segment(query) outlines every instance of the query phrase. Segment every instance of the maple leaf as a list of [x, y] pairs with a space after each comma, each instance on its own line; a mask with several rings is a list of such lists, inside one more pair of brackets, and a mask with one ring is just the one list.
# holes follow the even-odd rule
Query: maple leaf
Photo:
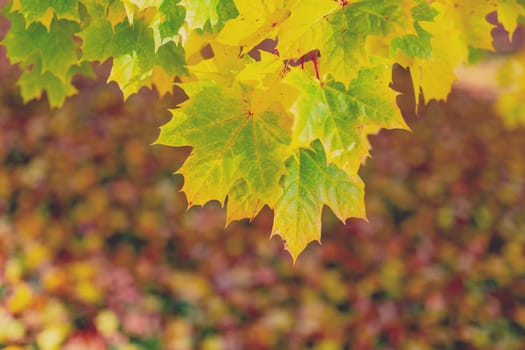
[[337, 217], [343, 221], [349, 217], [365, 218], [363, 182], [356, 176], [352, 177], [333, 164], [328, 164], [326, 158], [322, 144], [318, 141], [314, 141], [309, 149], [301, 148], [287, 161], [287, 173], [283, 181], [283, 193], [275, 206], [274, 223], [271, 235], [280, 235], [286, 243], [286, 248], [292, 256], [294, 262], [309, 242], [320, 240], [321, 228], [321, 217], [323, 204], [327, 205], [333, 210]]
[[[316, 40], [307, 40], [304, 33], [307, 33], [317, 26], [330, 14], [340, 8], [340, 6], [337, 1], [325, 0], [302, 0], [300, 1], [295, 1], [290, 5], [291, 9], [291, 14], [278, 28], [277, 36], [278, 40], [277, 49], [282, 57], [300, 57], [313, 49], [318, 47]], [[318, 41], [323, 39], [319, 36]]]
[[49, 72], [60, 79], [64, 81], [70, 68], [79, 62], [75, 44], [73, 40], [73, 36], [78, 30], [78, 25], [73, 22], [65, 20], [53, 20], [49, 31], [40, 22], [35, 22], [26, 27], [26, 23], [22, 15], [15, 13], [7, 15], [11, 22], [11, 29], [1, 43], [6, 46], [12, 63], [20, 63], [25, 67], [35, 63], [37, 56], [40, 61], [42, 72]]
[[155, 51], [152, 30], [141, 20], [136, 20], [132, 26], [127, 22], [122, 22], [115, 27], [115, 32], [113, 37], [108, 40], [112, 40], [113, 66], [108, 81], [116, 81], [124, 95], [125, 100], [130, 95], [137, 92], [143, 86], [150, 86], [151, 80], [151, 72], [155, 58]]
[[394, 33], [402, 32], [402, 29], [407, 27], [405, 13], [399, 5], [399, 1], [395, 0], [388, 1], [360, 1], [343, 7], [338, 11], [329, 16], [317, 30], [322, 30], [325, 34], [326, 40], [318, 46], [322, 55], [322, 64], [323, 74], [328, 74], [337, 77], [337, 81], [348, 82], [354, 78], [359, 70], [369, 60], [365, 45], [368, 37], [372, 35], [388, 36]]
[[39, 65], [35, 65], [33, 70], [24, 72], [20, 78], [18, 83], [21, 88], [21, 92], [24, 102], [40, 97], [43, 91], [47, 91], [49, 102], [52, 107], [59, 107], [64, 102], [65, 98], [76, 93], [77, 90], [73, 87], [71, 83], [63, 81], [51, 73], [47, 72], [42, 73]]
[[74, 95], [77, 91], [75, 87], [71, 84], [71, 80], [74, 75], [79, 73], [88, 76], [93, 76], [90, 66], [86, 63], [76, 66], [71, 66], [65, 80], [61, 79], [48, 71], [42, 71], [40, 62], [38, 59], [31, 70], [27, 70], [23, 72], [18, 82], [24, 102], [40, 97], [44, 91], [46, 91], [50, 106], [53, 107], [60, 107], [64, 102], [66, 97]]
[[419, 22], [424, 21], [433, 21], [434, 19], [439, 13], [436, 9], [432, 8], [428, 3], [423, 2], [411, 8], [412, 17], [414, 21], [414, 28], [417, 33], [402, 35], [392, 39], [391, 46], [391, 51], [394, 57], [399, 49], [406, 57], [417, 57], [426, 59], [430, 59], [432, 54], [431, 37], [433, 37], [419, 25]]
[[55, 15], [57, 19], [66, 19], [78, 22], [79, 21], [78, 4], [78, 0], [15, 0], [11, 9], [11, 11], [18, 11], [23, 15], [28, 25], [34, 22], [41, 22], [48, 30]]
[[[123, 92], [125, 98], [136, 92], [143, 86], [150, 86], [154, 83], [162, 95], [171, 91], [174, 77], [186, 73], [184, 66], [184, 51], [181, 46], [176, 44], [174, 38], [184, 20], [184, 11], [180, 11], [181, 8], [168, 3], [161, 3], [159, 11], [155, 13], [153, 23], [149, 23], [143, 18], [135, 18], [134, 24], [130, 25], [128, 21], [120, 22], [113, 31], [111, 22], [104, 17], [104, 7], [97, 4], [93, 4], [87, 8], [92, 19], [78, 35], [82, 40], [83, 58], [87, 60], [98, 60], [103, 61], [110, 57], [114, 57], [113, 67], [108, 81], [116, 81]], [[145, 7], [151, 3], [140, 4]], [[168, 16], [162, 11], [169, 11]]]
[[[492, 40], [491, 31], [493, 27], [485, 18], [488, 14], [498, 9], [498, 3], [488, 0], [478, 1], [470, 0], [459, 3], [454, 1], [444, 0], [434, 2], [429, 6], [421, 4], [420, 9], [425, 10], [418, 12], [421, 28], [425, 31], [419, 31], [419, 37], [424, 40], [419, 43], [419, 48], [424, 48], [424, 52], [428, 53], [429, 45], [423, 42], [428, 40], [427, 32], [430, 36], [431, 57], [421, 55], [414, 55], [415, 51], [404, 50], [407, 54], [412, 54], [412, 60], [401, 59], [402, 64], [410, 67], [416, 98], [421, 87], [426, 99], [446, 99], [452, 84], [456, 79], [454, 71], [457, 66], [467, 60], [469, 47], [482, 48], [492, 50]], [[421, 18], [425, 12], [432, 17]], [[504, 4], [499, 4], [499, 8], [505, 9]]]
[[169, 75], [174, 76], [176, 75], [181, 76], [187, 74], [187, 70], [184, 64], [185, 64], [184, 57], [185, 55], [183, 47], [171, 41], [161, 45], [155, 54], [154, 64], [159, 66], [163, 68]]
[[[289, 140], [288, 134], [283, 127], [283, 120], [287, 113], [277, 106], [272, 106], [265, 111], [253, 112], [261, 109], [244, 94], [241, 87], [227, 89], [211, 81], [202, 81], [195, 83], [180, 84], [190, 98], [178, 109], [172, 110], [173, 117], [171, 121], [162, 127], [160, 135], [156, 143], [174, 146], [192, 145], [193, 151], [179, 171], [186, 178], [183, 188], [191, 205], [203, 204], [215, 199], [223, 203], [232, 186], [240, 179], [245, 180], [252, 194], [266, 203], [272, 203], [280, 192], [279, 179], [284, 173], [283, 156], [286, 156]], [[209, 135], [213, 135], [212, 143]]]
[[278, 38], [278, 50], [282, 57], [298, 57], [318, 46], [302, 40], [299, 50], [295, 47], [297, 40], [329, 14], [340, 7], [337, 2], [330, 0], [274, 0], [263, 2], [253, 2], [235, 1], [239, 12], [237, 17], [227, 22], [218, 39], [220, 42], [230, 45], [242, 46], [242, 53], [248, 52], [265, 39], [273, 39]]
[[[317, 4], [308, 1], [308, 8], [302, 2], [297, 5], [298, 13], [309, 12], [310, 16], [304, 16], [305, 27], [297, 30], [297, 23], [301, 23], [302, 18], [293, 12], [289, 19], [283, 22], [278, 33], [279, 41], [278, 45], [279, 53], [284, 57], [300, 57], [313, 49], [319, 49], [321, 53], [320, 67], [322, 75], [333, 75], [338, 80], [346, 83], [355, 77], [361, 66], [367, 64], [370, 54], [378, 54], [377, 50], [367, 49], [367, 44], [372, 36], [377, 37], [385, 43], [389, 43], [391, 37], [414, 32], [413, 27], [405, 25], [411, 13], [404, 8], [407, 1], [403, 1], [403, 6], [400, 6], [399, 1], [390, 0], [381, 2], [373, 1], [360, 1], [334, 6], [334, 2], [321, 2]], [[322, 6], [318, 13], [310, 11], [317, 6]], [[385, 56], [389, 56], [388, 49]]]
[[245, 218], [252, 220], [264, 206], [264, 202], [255, 196], [245, 181], [241, 179], [235, 184], [233, 186], [228, 193], [228, 196], [226, 208], [226, 225], [236, 220], [241, 220]]
[[260, 51], [260, 60], [247, 65], [235, 75], [235, 80], [239, 81], [258, 88], [267, 88], [275, 84], [276, 75], [283, 68], [283, 61], [277, 56], [264, 51]]
[[430, 59], [424, 59], [415, 57], [412, 72], [415, 91], [419, 91], [419, 87], [422, 88], [424, 95], [427, 100], [434, 99], [446, 99], [452, 84], [456, 79], [454, 69], [461, 63], [465, 61], [468, 55], [468, 47], [458, 30], [455, 22], [451, 21], [447, 8], [438, 4], [433, 4], [439, 13], [432, 21], [420, 22], [423, 29], [431, 35], [432, 55]]
[[367, 132], [375, 132], [381, 128], [408, 128], [400, 114], [395, 103], [396, 93], [388, 87], [390, 68], [386, 65], [379, 65], [375, 67], [365, 68], [360, 71], [358, 77], [351, 82], [347, 90], [342, 83], [331, 80], [326, 83], [321, 83], [308, 74], [300, 70], [295, 70], [288, 75], [286, 81], [293, 86], [300, 90], [300, 95], [292, 109], [295, 116], [295, 121], [293, 129], [293, 144], [297, 146], [306, 147], [317, 138], [321, 141], [326, 151], [328, 160], [349, 173], [356, 174], [362, 161], [368, 154]]
[[237, 16], [238, 12], [232, 0], [181, 0], [181, 4], [186, 10], [186, 21], [188, 24], [190, 29], [206, 29], [208, 25], [211, 29], [221, 27], [223, 22], [229, 19]]
[[176, 74], [185, 74], [184, 59], [184, 53], [182, 48], [171, 41], [161, 46], [156, 51], [152, 31], [142, 19], [136, 19], [132, 27], [127, 21], [118, 24], [115, 28], [115, 32], [112, 38], [107, 39], [112, 47], [112, 54], [114, 58], [113, 66], [108, 81], [116, 81], [123, 92], [125, 98], [132, 94], [137, 92], [142, 86], [150, 86], [152, 79], [153, 69], [155, 65], [160, 66], [165, 72], [173, 77]]
[[190, 66], [187, 68], [191, 73], [200, 80], [211, 79], [228, 87], [232, 85], [237, 75], [245, 66], [249, 59], [245, 57], [241, 59], [238, 58], [239, 48], [221, 44], [213, 41], [210, 46], [213, 51], [213, 59], [207, 59]]
[[445, 0], [441, 9], [450, 21], [456, 24], [459, 29], [458, 34], [463, 39], [467, 46], [489, 50], [493, 50], [492, 41], [493, 41], [491, 31], [495, 26], [486, 20], [486, 16], [490, 13], [497, 10], [497, 2], [490, 0], [464, 0], [460, 2], [452, 0]]
[[186, 10], [175, 1], [163, 1], [155, 15], [152, 21], [151, 27], [153, 30], [155, 46], [156, 51], [162, 45], [173, 40], [174, 43], [178, 43], [179, 36], [179, 32], [184, 22], [186, 14]]
[[525, 16], [525, 3], [521, 2], [517, 0], [503, 0], [499, 2], [497, 9], [498, 21], [503, 24], [504, 28], [512, 35], [516, 29], [518, 25], [518, 18], [521, 16]]
[[71, 21], [54, 19], [48, 31], [41, 22], [35, 22], [27, 26], [23, 16], [18, 13], [11, 13], [7, 15], [11, 22], [11, 29], [1, 43], [6, 46], [12, 63], [18, 63], [25, 69], [18, 82], [24, 102], [41, 96], [42, 92], [46, 91], [51, 107], [59, 107], [64, 101], [66, 97], [74, 94], [77, 90], [71, 85], [71, 80], [75, 73], [79, 72], [88, 75], [92, 72], [89, 67], [79, 61], [76, 46], [73, 40], [73, 36], [78, 30], [78, 25]]
[[238, 11], [239, 15], [235, 18], [226, 22], [217, 39], [221, 43], [229, 45], [242, 47], [242, 53], [248, 52], [265, 39], [273, 39], [277, 36], [278, 26], [290, 16], [291, 12], [287, 6], [287, 2], [282, 0], [258, 1], [248, 2], [241, 0], [235, 0], [235, 4]]
[[182, 30], [188, 34], [183, 36], [183, 43], [185, 54], [186, 63], [190, 66], [197, 64], [203, 61], [204, 59], [210, 57], [203, 57], [202, 50], [207, 47], [211, 47], [215, 42], [214, 40], [216, 36], [216, 34], [209, 32], [205, 32], [197, 30], [188, 30], [187, 25], [188, 24], [184, 24]]
[[111, 57], [113, 53], [113, 35], [114, 35], [112, 23], [105, 18], [105, 8], [95, 3], [87, 7], [90, 18], [89, 24], [84, 27], [82, 31], [76, 35], [82, 39], [82, 58], [91, 61], [100, 61], [102, 62]]
[[120, 1], [110, 1], [109, 4], [105, 4], [108, 5], [104, 7], [106, 11], [106, 16], [107, 20], [109, 20], [113, 28], [118, 24], [124, 21], [127, 17], [129, 18], [123, 3]]
[[[184, 22], [186, 12], [185, 8], [179, 5], [179, 1], [153, 0], [125, 0], [121, 9], [115, 8], [115, 12], [117, 23], [112, 23], [113, 28], [117, 24], [123, 21], [126, 16], [130, 25], [134, 24], [135, 18], [139, 18], [145, 22], [146, 26], [152, 29], [155, 46], [155, 50], [165, 43], [172, 41], [178, 44], [180, 40], [180, 30]], [[111, 18], [108, 12], [108, 20]]]

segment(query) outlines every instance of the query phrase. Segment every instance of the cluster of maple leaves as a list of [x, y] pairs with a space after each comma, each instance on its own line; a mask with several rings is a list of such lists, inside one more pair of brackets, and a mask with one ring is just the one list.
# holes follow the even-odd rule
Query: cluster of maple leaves
[[38, 349], [207, 350], [232, 349], [495, 349], [520, 350], [525, 339], [525, 254], [524, 248], [525, 210], [525, 138], [523, 130], [505, 131], [499, 119], [489, 114], [491, 107], [460, 93], [452, 94], [448, 104], [434, 102], [420, 111], [420, 117], [406, 116], [414, 133], [398, 132], [384, 133], [372, 139], [374, 156], [360, 172], [368, 185], [367, 204], [370, 223], [353, 219], [344, 227], [333, 214], [325, 211], [323, 231], [326, 236], [322, 247], [310, 247], [294, 267], [276, 239], [268, 241], [273, 215], [265, 209], [249, 224], [245, 219], [224, 229], [225, 212], [215, 203], [187, 211], [185, 197], [178, 192], [183, 178], [171, 175], [174, 159], [181, 164], [189, 150], [147, 146], [158, 134], [155, 125], [170, 119], [166, 109], [175, 104], [173, 100], [158, 101], [156, 94], [144, 92], [122, 104], [117, 87], [86, 80], [75, 81], [81, 93], [67, 102], [62, 109], [50, 112], [45, 102], [22, 103], [13, 84], [18, 72], [5, 64], [0, 64], [0, 289], [0, 347], [11, 350]]
[[[410, 68], [416, 96], [422, 91], [426, 99], [445, 99], [455, 78], [454, 69], [469, 58], [469, 48], [492, 49], [491, 25], [484, 17], [497, 10], [500, 22], [512, 33], [525, 9], [518, 1], [454, 1], [390, 0], [386, 1], [280, 0], [261, 1], [243, 0], [212, 1], [194, 0], [169, 1], [163, 0], [76, 0], [60, 2], [51, 1], [13, 0], [5, 11], [12, 26], [2, 42], [12, 63], [19, 63], [23, 70], [19, 83], [25, 101], [35, 98], [46, 90], [51, 106], [60, 106], [66, 97], [76, 93], [71, 80], [75, 74], [91, 74], [90, 62], [113, 59], [109, 81], [116, 81], [126, 98], [143, 87], [155, 85], [162, 94], [172, 91], [174, 77], [178, 76], [183, 82], [179, 85], [190, 99], [172, 111], [173, 119], [162, 127], [157, 143], [173, 146], [192, 146], [192, 153], [179, 171], [185, 178], [183, 190], [191, 207], [215, 200], [226, 204], [228, 221], [254, 216], [266, 205], [275, 211], [273, 234], [281, 234], [294, 260], [310, 241], [320, 240], [321, 214], [324, 205], [328, 205], [341, 220], [351, 217], [365, 218], [363, 183], [356, 173], [369, 151], [367, 136], [383, 128], [407, 128], [395, 103], [395, 93], [389, 88], [392, 64], [396, 62]], [[259, 49], [264, 40], [275, 40], [276, 46], [270, 53]], [[515, 114], [516, 98], [501, 105]], [[201, 54], [204, 48], [212, 51], [211, 58]]]

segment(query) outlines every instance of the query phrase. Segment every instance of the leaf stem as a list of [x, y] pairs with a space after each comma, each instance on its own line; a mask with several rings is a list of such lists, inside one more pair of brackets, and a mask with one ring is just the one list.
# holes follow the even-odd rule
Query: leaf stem
[[314, 51], [311, 51], [310, 53], [312, 61], [313, 61], [314, 66], [317, 79], [320, 80], [319, 70], [315, 55]]

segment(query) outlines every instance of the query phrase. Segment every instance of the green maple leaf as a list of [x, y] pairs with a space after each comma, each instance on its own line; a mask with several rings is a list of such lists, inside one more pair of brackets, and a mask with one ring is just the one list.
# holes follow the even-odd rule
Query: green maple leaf
[[91, 4], [88, 8], [88, 12], [90, 16], [89, 23], [76, 35], [82, 39], [82, 58], [91, 61], [100, 61], [102, 62], [111, 57], [113, 53], [113, 28], [110, 21], [105, 18], [105, 8], [97, 4]]
[[175, 41], [175, 38], [178, 38], [179, 31], [184, 22], [186, 14], [186, 9], [178, 4], [178, 1], [164, 1], [160, 6], [157, 13], [158, 21], [155, 22], [152, 27], [154, 32], [155, 46], [157, 48], [168, 41]]
[[135, 20], [132, 25], [127, 21], [122, 22], [115, 27], [115, 32], [112, 38], [112, 44], [113, 66], [108, 81], [115, 81], [119, 86], [123, 93], [125, 99], [130, 95], [137, 92], [142, 86], [151, 86], [151, 71], [155, 61], [155, 50], [152, 30], [145, 24], [143, 20]]
[[257, 215], [264, 205], [264, 202], [255, 196], [251, 191], [246, 181], [241, 179], [229, 190], [226, 209], [226, 225], [235, 220], [240, 220], [248, 217], [251, 220]]
[[182, 47], [175, 45], [172, 41], [160, 46], [156, 51], [152, 31], [143, 20], [136, 19], [132, 25], [125, 21], [117, 25], [113, 37], [109, 40], [111, 41], [112, 55], [114, 56], [113, 67], [108, 80], [117, 82], [124, 94], [125, 99], [132, 94], [137, 92], [142, 86], [151, 86], [152, 70], [155, 65], [160, 65], [166, 72], [178, 74], [184, 74], [186, 71], [184, 65], [184, 53]]
[[64, 103], [66, 97], [74, 95], [77, 91], [71, 83], [71, 78], [76, 74], [81, 74], [89, 76], [94, 76], [90, 67], [87, 63], [71, 67], [67, 75], [67, 79], [63, 80], [48, 71], [42, 72], [40, 60], [37, 60], [31, 70], [25, 70], [22, 74], [18, 82], [24, 102], [40, 97], [44, 91], [47, 92], [47, 95], [50, 106], [58, 108]]
[[39, 33], [46, 30], [41, 24], [34, 24], [26, 29], [25, 21], [22, 15], [14, 13], [16, 14], [7, 14], [8, 18], [11, 22], [11, 28], [7, 33], [1, 43], [7, 48], [8, 57], [13, 64], [21, 63], [23, 66], [27, 66], [32, 63], [31, 59], [34, 54], [38, 54], [38, 46], [31, 39], [34, 33]]
[[104, 61], [110, 57], [114, 57], [113, 68], [108, 80], [117, 82], [126, 98], [130, 95], [137, 92], [142, 86], [150, 86], [152, 81], [152, 70], [155, 65], [162, 67], [169, 75], [181, 75], [186, 73], [184, 65], [184, 49], [172, 40], [167, 40], [177, 34], [184, 20], [184, 11], [180, 11], [181, 7], [171, 2], [163, 2], [157, 14], [164, 21], [154, 21], [152, 27], [142, 19], [135, 19], [132, 26], [127, 20], [116, 25], [114, 31], [111, 22], [104, 17], [104, 7], [97, 4], [93, 4], [87, 8], [91, 18], [88, 24], [78, 35], [83, 41], [82, 45], [83, 59]]
[[41, 96], [43, 91], [47, 92], [49, 103], [52, 107], [58, 107], [63, 104], [65, 98], [76, 93], [77, 90], [73, 87], [71, 83], [63, 81], [51, 73], [49, 72], [42, 73], [39, 66], [35, 66], [32, 71], [25, 71], [20, 78], [18, 82], [24, 102], [26, 102]]
[[67, 19], [79, 22], [78, 0], [18, 0], [16, 8], [24, 17], [28, 25], [34, 22], [40, 22], [48, 28], [54, 14], [59, 19]]
[[230, 190], [238, 180], [243, 179], [253, 195], [267, 203], [273, 204], [280, 192], [279, 179], [284, 173], [283, 155], [286, 157], [289, 138], [281, 123], [286, 113], [277, 109], [253, 113], [259, 108], [242, 95], [241, 87], [228, 89], [209, 81], [181, 85], [190, 99], [179, 108], [172, 111], [173, 117], [171, 121], [162, 127], [160, 135], [156, 143], [174, 146], [192, 145], [193, 151], [179, 171], [185, 178], [184, 190], [191, 205], [202, 204], [215, 199], [223, 203]]
[[135, 20], [132, 25], [126, 21], [117, 25], [112, 40], [112, 54], [116, 57], [135, 52], [140, 59], [142, 65], [145, 67], [152, 65], [155, 52], [152, 31], [143, 20]]
[[156, 64], [164, 68], [166, 72], [172, 75], [177, 75], [179, 76], [188, 74], [185, 65], [185, 56], [183, 47], [172, 42], [167, 42], [167, 43], [159, 47], [155, 55], [155, 64]]
[[42, 59], [42, 67], [43, 71], [48, 71], [60, 77], [64, 77], [70, 67], [78, 63], [78, 57], [76, 45], [73, 40], [73, 36], [78, 30], [78, 25], [74, 22], [63, 20], [54, 20], [51, 24], [50, 31], [42, 32], [40, 27], [37, 34], [32, 40], [40, 43], [40, 52]]
[[382, 128], [391, 129], [409, 129], [402, 116], [397, 106], [396, 99], [397, 93], [390, 88], [391, 76], [391, 66], [378, 59], [379, 62], [372, 61], [370, 66], [362, 68], [358, 73], [357, 77], [353, 79], [348, 87], [347, 92], [352, 102], [351, 103], [348, 112], [362, 116], [365, 128], [368, 133], [374, 133], [378, 131]]
[[319, 241], [321, 232], [321, 216], [324, 203], [328, 205], [340, 220], [344, 220], [349, 217], [356, 217], [365, 218], [363, 182], [356, 176], [352, 177], [333, 164], [328, 164], [326, 158], [322, 144], [318, 141], [314, 141], [309, 149], [301, 148], [287, 162], [287, 174], [284, 178], [283, 185], [283, 193], [276, 205], [272, 235], [278, 234], [285, 240], [287, 249], [295, 261], [300, 253], [310, 241]]
[[[116, 17], [117, 24], [114, 20], [109, 22], [114, 26], [123, 21], [118, 21], [119, 18], [123, 19], [124, 12], [130, 24], [133, 25], [135, 17], [142, 18], [148, 27], [152, 29], [155, 46], [155, 51], [162, 45], [170, 41], [177, 43], [180, 41], [179, 31], [184, 22], [186, 11], [184, 7], [180, 6], [180, 0], [124, 0], [123, 5], [119, 10], [113, 3], [112, 5], [115, 13], [121, 15]], [[106, 19], [110, 19], [108, 14]]]
[[398, 48], [409, 57], [417, 57], [429, 59], [432, 54], [431, 35], [422, 28], [419, 23], [422, 22], [431, 22], [439, 13], [436, 9], [432, 8], [427, 2], [421, 2], [410, 10], [414, 21], [414, 28], [417, 34], [408, 34], [393, 39], [391, 45], [391, 49], [394, 53]]
[[397, 0], [380, 1], [366, 0], [349, 4], [330, 15], [319, 25], [312, 29], [318, 34], [311, 34], [320, 40], [318, 47], [321, 52], [323, 74], [327, 74], [344, 83], [348, 82], [355, 77], [359, 69], [368, 62], [368, 55], [365, 44], [368, 37], [374, 35], [387, 36], [397, 32], [406, 27], [404, 11]]
[[390, 69], [386, 64], [360, 70], [357, 78], [352, 81], [348, 89], [341, 83], [332, 80], [325, 83], [321, 83], [303, 70], [294, 70], [287, 77], [286, 82], [300, 90], [300, 95], [292, 109], [295, 116], [295, 122], [293, 128], [293, 144], [302, 147], [307, 147], [313, 141], [317, 139], [321, 141], [326, 151], [328, 160], [349, 173], [356, 174], [362, 161], [368, 154], [367, 132], [376, 132], [379, 128], [407, 128], [395, 104], [395, 92], [388, 87]]
[[48, 71], [60, 79], [64, 81], [70, 68], [79, 63], [76, 47], [72, 37], [78, 30], [78, 25], [73, 22], [65, 20], [53, 20], [49, 32], [42, 23], [35, 22], [26, 27], [24, 18], [20, 14], [14, 13], [8, 17], [11, 21], [11, 29], [2, 42], [7, 48], [10, 59], [12, 63], [20, 63], [25, 67], [35, 63], [39, 57], [43, 74]]

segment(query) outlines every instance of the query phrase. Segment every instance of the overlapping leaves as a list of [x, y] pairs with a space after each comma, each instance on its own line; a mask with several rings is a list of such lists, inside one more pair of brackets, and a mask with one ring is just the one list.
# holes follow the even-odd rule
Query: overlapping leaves
[[[19, 82], [24, 100], [30, 100], [46, 92], [51, 106], [58, 106], [76, 90], [71, 83], [74, 73], [89, 74], [89, 62], [112, 59], [113, 66], [109, 79], [117, 82], [126, 98], [143, 87], [155, 86], [161, 94], [171, 93], [176, 76], [189, 99], [172, 111], [173, 119], [162, 127], [157, 143], [175, 146], [192, 146], [192, 153], [179, 171], [185, 178], [184, 190], [191, 206], [217, 200], [226, 204], [228, 222], [246, 217], [252, 218], [266, 205], [275, 210], [274, 234], [282, 235], [294, 260], [310, 241], [319, 239], [323, 204], [329, 206], [339, 218], [364, 217], [363, 185], [356, 172], [369, 151], [367, 136], [383, 128], [407, 128], [395, 104], [395, 92], [389, 88], [391, 65], [398, 62], [411, 70], [416, 98], [423, 92], [425, 98], [445, 99], [455, 78], [454, 68], [467, 61], [469, 48], [492, 49], [490, 32], [493, 27], [484, 17], [497, 10], [501, 23], [509, 30], [514, 30], [525, 11], [521, 2], [513, 0], [450, 1], [392, 0], [383, 1], [311, 0], [175, 0], [79, 0], [57, 1], [13, 0], [4, 12], [11, 21], [11, 28], [3, 41], [12, 62], [20, 64], [24, 72]], [[502, 101], [503, 109], [520, 113], [511, 102]]]
[[[351, 216], [365, 218], [363, 185], [357, 174], [360, 164], [368, 153], [367, 133], [374, 132], [381, 127], [406, 127], [395, 105], [395, 94], [388, 86], [390, 67], [384, 63], [363, 69], [347, 88], [332, 79], [322, 83], [303, 70], [283, 71], [283, 63], [274, 55], [262, 53], [260, 62], [249, 58], [238, 60], [225, 46], [215, 45], [218, 60], [209, 60], [187, 68], [200, 77], [200, 81], [181, 84], [189, 99], [172, 112], [173, 119], [162, 127], [158, 143], [177, 146], [192, 145], [192, 152], [179, 172], [185, 176], [184, 190], [191, 205], [204, 203], [215, 198], [223, 203], [227, 198], [228, 220], [240, 218], [233, 210], [240, 210], [246, 217], [252, 217], [264, 204], [276, 210], [273, 233], [283, 236], [294, 259], [310, 241], [320, 239], [322, 207], [327, 204], [342, 221]], [[202, 80], [207, 74], [215, 80]], [[218, 72], [228, 72], [227, 79]]]

